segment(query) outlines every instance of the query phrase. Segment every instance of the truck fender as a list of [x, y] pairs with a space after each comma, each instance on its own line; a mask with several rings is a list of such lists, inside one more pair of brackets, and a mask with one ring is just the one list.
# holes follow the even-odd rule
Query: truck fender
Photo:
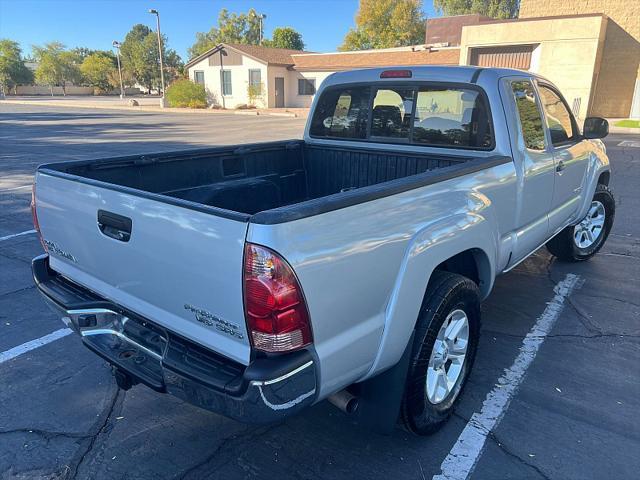
[[583, 195], [581, 201], [581, 206], [577, 211], [575, 216], [570, 223], [570, 225], [577, 223], [587, 214], [597, 187], [598, 180], [603, 173], [610, 172], [610, 165], [607, 157], [602, 150], [598, 149], [590, 154], [590, 158], [585, 177], [585, 186], [583, 189]]
[[377, 355], [370, 369], [362, 380], [372, 377], [397, 363], [401, 357], [414, 329], [430, 277], [437, 266], [444, 261], [460, 253], [471, 250], [483, 258], [484, 267], [482, 291], [485, 298], [491, 288], [495, 275], [498, 241], [496, 234], [498, 228], [490, 202], [485, 196], [474, 193], [469, 195], [471, 209], [445, 218], [418, 231], [408, 244], [385, 314], [385, 322]]

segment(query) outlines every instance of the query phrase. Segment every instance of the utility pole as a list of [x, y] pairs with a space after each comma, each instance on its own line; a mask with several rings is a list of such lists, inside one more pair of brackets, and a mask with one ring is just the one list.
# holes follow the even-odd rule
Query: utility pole
[[260, 29], [259, 40], [259, 44], [262, 45], [263, 41], [263, 20], [267, 18], [266, 14], [259, 14], [258, 16], [260, 23]]
[[162, 95], [161, 102], [161, 107], [165, 107], [165, 85], [164, 78], [163, 55], [162, 42], [161, 38], [160, 23], [159, 14], [158, 10], [154, 9], [149, 9], [149, 13], [156, 15], [157, 25], [157, 32], [159, 55], [160, 64], [161, 82]]
[[219, 53], [220, 55], [220, 90], [222, 102], [222, 109], [226, 109], [224, 94], [224, 80], [223, 57], [228, 55], [226, 51], [225, 51], [223, 47], [220, 47]]
[[117, 41], [114, 40], [112, 44], [117, 50], [117, 62], [119, 75], [120, 85], [120, 97], [122, 100], [125, 96], [125, 92], [124, 91], [122, 74], [120, 56], [120, 51], [121, 43]]

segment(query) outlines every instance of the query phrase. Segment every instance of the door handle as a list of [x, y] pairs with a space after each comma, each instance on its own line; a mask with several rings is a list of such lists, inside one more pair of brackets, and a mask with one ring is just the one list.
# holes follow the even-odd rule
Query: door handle
[[560, 160], [557, 165], [556, 168], [556, 172], [562, 172], [565, 168], [565, 163], [561, 160]]
[[115, 213], [103, 210], [98, 210], [97, 218], [98, 222], [98, 226], [100, 230], [104, 235], [119, 241], [128, 242], [131, 236], [132, 226], [132, 220], [129, 218]]

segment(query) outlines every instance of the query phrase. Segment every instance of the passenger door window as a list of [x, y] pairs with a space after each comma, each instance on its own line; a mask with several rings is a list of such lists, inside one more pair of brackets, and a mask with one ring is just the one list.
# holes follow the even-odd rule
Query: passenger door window
[[545, 149], [545, 140], [541, 114], [538, 105], [538, 100], [532, 84], [528, 81], [513, 81], [511, 85], [520, 121], [521, 130], [526, 148], [533, 150], [541, 151]]
[[539, 91], [542, 105], [545, 113], [546, 123], [550, 133], [551, 141], [554, 146], [562, 144], [573, 140], [576, 136], [573, 125], [571, 114], [559, 95], [551, 89], [543, 85], [539, 85]]
[[414, 103], [414, 89], [410, 87], [405, 88], [399, 87], [397, 88], [379, 88], [376, 92], [373, 102], [371, 128], [371, 137], [388, 137], [409, 140], [409, 136]]

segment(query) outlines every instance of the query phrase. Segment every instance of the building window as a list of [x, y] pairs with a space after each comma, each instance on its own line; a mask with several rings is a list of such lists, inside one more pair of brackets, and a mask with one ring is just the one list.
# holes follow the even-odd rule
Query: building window
[[545, 142], [541, 114], [538, 105], [538, 99], [530, 81], [514, 81], [511, 85], [517, 107], [524, 141], [527, 148], [533, 150], [541, 151], [545, 149]]
[[261, 70], [259, 69], [250, 69], [249, 72], [249, 86], [254, 87], [260, 87], [261, 85]]
[[315, 79], [298, 79], [298, 95], [314, 95], [316, 92], [316, 88]]
[[231, 96], [232, 94], [232, 80], [231, 73], [233, 73], [229, 70], [223, 70], [222, 75], [222, 95], [227, 96]]
[[204, 80], [204, 71], [194, 71], [194, 82], [198, 84], [204, 85], [205, 81]]

